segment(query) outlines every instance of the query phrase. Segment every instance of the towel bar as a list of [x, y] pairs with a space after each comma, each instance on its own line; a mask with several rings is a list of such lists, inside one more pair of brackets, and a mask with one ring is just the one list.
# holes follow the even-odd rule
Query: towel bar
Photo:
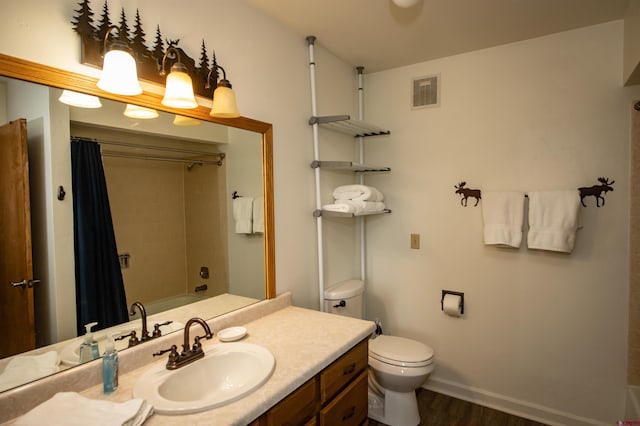
[[[609, 178], [603, 177], [596, 178], [600, 184], [584, 187], [577, 188], [580, 194], [580, 201], [583, 207], [587, 207], [584, 201], [584, 197], [593, 196], [596, 200], [596, 207], [600, 207], [605, 205], [605, 201], [604, 194], [615, 189], [611, 186], [615, 183], [615, 179], [609, 182]], [[474, 207], [477, 206], [481, 198], [481, 190], [468, 188], [466, 186], [466, 181], [461, 181], [458, 185], [454, 185], [455, 193], [461, 195], [461, 204], [463, 207], [467, 207], [468, 198], [475, 198], [475, 202]], [[524, 196], [528, 198], [527, 194]]]

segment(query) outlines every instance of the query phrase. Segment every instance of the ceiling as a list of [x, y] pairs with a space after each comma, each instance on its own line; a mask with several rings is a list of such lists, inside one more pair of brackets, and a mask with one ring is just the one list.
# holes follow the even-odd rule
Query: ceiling
[[439, 58], [615, 20], [623, 19], [629, 0], [422, 0], [416, 7], [405, 9], [395, 6], [391, 0], [244, 0], [248, 4], [270, 16], [302, 37], [316, 35], [317, 43], [353, 66], [363, 65], [366, 73], [394, 68]]

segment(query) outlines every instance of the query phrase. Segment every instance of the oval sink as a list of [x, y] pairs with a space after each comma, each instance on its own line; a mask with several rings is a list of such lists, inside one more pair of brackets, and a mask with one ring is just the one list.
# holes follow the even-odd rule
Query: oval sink
[[205, 357], [176, 370], [166, 370], [164, 363], [160, 363], [141, 377], [134, 387], [133, 393], [135, 398], [143, 398], [154, 407], [154, 411], [161, 414], [182, 414], [198, 412], [228, 404], [245, 396], [264, 384], [272, 374], [275, 366], [275, 360], [272, 354], [264, 347], [249, 343], [236, 342], [211, 345], [205, 348]]

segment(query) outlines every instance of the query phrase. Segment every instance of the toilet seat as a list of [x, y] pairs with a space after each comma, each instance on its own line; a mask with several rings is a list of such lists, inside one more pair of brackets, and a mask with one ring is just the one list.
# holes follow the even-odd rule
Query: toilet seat
[[410, 339], [394, 336], [380, 335], [369, 341], [369, 356], [374, 359], [387, 364], [403, 367], [423, 367], [433, 363], [433, 359], [434, 353], [433, 349], [422, 343]]

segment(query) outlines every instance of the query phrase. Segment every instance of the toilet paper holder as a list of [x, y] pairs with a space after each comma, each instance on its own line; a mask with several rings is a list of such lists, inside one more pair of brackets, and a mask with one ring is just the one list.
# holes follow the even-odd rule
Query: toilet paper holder
[[464, 314], [464, 294], [463, 292], [459, 292], [447, 290], [442, 290], [441, 305], [441, 310], [445, 311], [444, 310], [444, 299], [446, 294], [450, 294], [460, 296], [460, 314]]

